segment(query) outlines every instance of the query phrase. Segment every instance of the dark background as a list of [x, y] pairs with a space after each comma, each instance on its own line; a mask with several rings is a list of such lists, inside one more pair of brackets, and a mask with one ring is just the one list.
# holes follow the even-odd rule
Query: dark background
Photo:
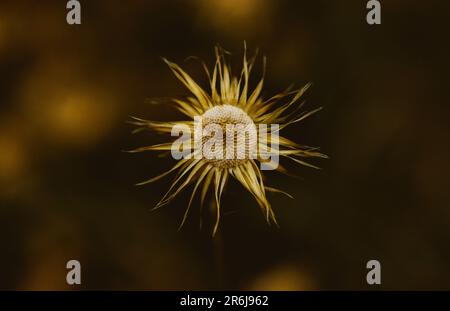
[[[177, 289], [182, 290], [205, 289], [450, 289], [449, 103], [442, 95], [448, 93], [448, 39], [449, 7], [446, 1], [382, 1], [382, 25], [369, 27], [365, 20], [367, 1], [265, 1], [253, 0], [137, 1], [82, 1], [82, 25], [66, 25], [66, 1], [1, 1], [0, 8], [0, 289], [70, 289], [65, 282], [67, 260], [78, 259], [82, 266], [82, 284], [72, 289]], [[174, 162], [151, 153], [129, 154], [120, 151], [154, 143], [156, 138], [148, 133], [131, 135], [133, 127], [126, 123], [130, 115], [156, 120], [172, 120], [174, 111], [165, 105], [149, 105], [148, 99], [188, 94], [161, 60], [163, 56], [182, 65], [205, 86], [206, 80], [198, 63], [184, 60], [191, 54], [202, 58], [211, 66], [214, 61], [213, 47], [218, 43], [230, 52], [233, 65], [239, 69], [245, 39], [250, 52], [258, 48], [268, 58], [267, 77], [263, 95], [267, 98], [293, 83], [301, 85], [311, 81], [315, 84], [308, 94], [307, 109], [324, 108], [321, 112], [285, 132], [292, 140], [319, 147], [331, 159], [313, 162], [323, 168], [319, 171], [292, 165], [292, 170], [302, 178], [295, 179], [268, 171], [268, 183], [295, 195], [295, 201], [279, 195], [269, 196], [281, 228], [268, 227], [253, 199], [243, 188], [232, 182], [224, 194], [224, 214], [219, 235], [212, 240], [210, 227], [199, 231], [199, 213], [197, 204], [183, 229], [177, 232], [189, 195], [185, 192], [170, 205], [154, 212], [149, 211], [169, 186], [171, 178], [139, 188], [133, 185], [170, 167]], [[382, 266], [382, 286], [372, 287], [365, 282], [367, 260], [378, 259]]]

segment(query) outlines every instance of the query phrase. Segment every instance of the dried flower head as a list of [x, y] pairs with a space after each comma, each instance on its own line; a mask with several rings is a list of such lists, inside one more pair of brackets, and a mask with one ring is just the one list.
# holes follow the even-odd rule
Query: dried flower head
[[[188, 130], [195, 134], [165, 143], [135, 149], [133, 152], [153, 150], [174, 152], [174, 147], [178, 152], [181, 144], [183, 155], [173, 167], [160, 175], [138, 184], [141, 185], [153, 182], [174, 172], [179, 172], [169, 189], [154, 208], [158, 208], [170, 202], [181, 191], [193, 183], [193, 189], [180, 228], [184, 223], [197, 191], [200, 191], [200, 203], [202, 207], [209, 189], [213, 188], [216, 210], [216, 218], [213, 234], [217, 231], [221, 213], [221, 196], [230, 176], [238, 180], [253, 196], [263, 212], [268, 223], [276, 221], [275, 215], [267, 198], [266, 192], [278, 192], [291, 196], [280, 190], [266, 186], [262, 172], [265, 169], [275, 169], [283, 173], [287, 173], [286, 169], [277, 162], [279, 156], [287, 158], [300, 164], [315, 168], [317, 167], [305, 162], [303, 158], [314, 157], [326, 158], [317, 148], [302, 146], [278, 134], [286, 126], [303, 120], [320, 109], [300, 112], [303, 102], [298, 103], [311, 84], [296, 90], [288, 89], [267, 99], [263, 99], [261, 95], [264, 81], [264, 73], [254, 89], [250, 90], [249, 77], [256, 59], [256, 53], [249, 61], [244, 50], [242, 70], [238, 76], [232, 75], [231, 68], [226, 60], [224, 50], [216, 46], [216, 61], [211, 74], [206, 65], [202, 63], [210, 83], [210, 92], [205, 91], [180, 67], [176, 64], [164, 59], [174, 74], [192, 94], [185, 99], [176, 98], [172, 100], [174, 107], [187, 116], [190, 120], [169, 122], [149, 121], [134, 117], [133, 124], [139, 126], [138, 130], [149, 129], [165, 135], [173, 135], [175, 128]], [[266, 132], [268, 126], [272, 129], [269, 136]]]

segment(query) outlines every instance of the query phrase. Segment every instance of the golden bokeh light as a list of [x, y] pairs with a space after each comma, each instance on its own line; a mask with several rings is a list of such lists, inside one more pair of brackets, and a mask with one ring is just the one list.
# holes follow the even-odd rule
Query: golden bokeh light
[[42, 134], [44, 139], [62, 146], [84, 147], [94, 144], [104, 137], [117, 121], [119, 111], [117, 103], [111, 95], [105, 90], [79, 81], [86, 78], [78, 67], [76, 62], [68, 63], [63, 60], [59, 63], [55, 60], [42, 63], [31, 75], [29, 79], [24, 85], [23, 94], [24, 109], [27, 120], [27, 125]]
[[87, 94], [67, 94], [57, 101], [48, 104], [43, 116], [45, 120], [45, 130], [48, 137], [62, 144], [73, 145], [82, 145], [94, 143], [103, 137], [111, 127], [116, 108], [109, 104], [105, 99], [95, 95]]
[[264, 291], [298, 291], [313, 290], [317, 289], [315, 282], [311, 275], [304, 269], [290, 263], [280, 265], [276, 266], [266, 271], [254, 279], [250, 284], [248, 290]]
[[[216, 1], [202, 0], [198, 2], [199, 17], [202, 23], [206, 23], [217, 30], [231, 36], [240, 36], [243, 32], [251, 35], [266, 29], [270, 26], [267, 22], [273, 10], [273, 1], [245, 0], [220, 0]], [[264, 20], [264, 24], [260, 22]]]
[[22, 142], [20, 136], [16, 133], [2, 130], [0, 133], [0, 182], [11, 182], [16, 180], [24, 173], [26, 165], [26, 154], [25, 147]]

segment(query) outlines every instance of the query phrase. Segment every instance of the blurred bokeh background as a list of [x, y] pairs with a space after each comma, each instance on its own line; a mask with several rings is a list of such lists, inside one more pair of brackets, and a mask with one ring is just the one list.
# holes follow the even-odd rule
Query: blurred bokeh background
[[[449, 102], [440, 96], [448, 91], [448, 4], [444, 1], [382, 1], [382, 25], [366, 25], [366, 1], [205, 0], [187, 1], [82, 1], [82, 25], [66, 25], [66, 1], [0, 1], [0, 289], [103, 289], [188, 290], [199, 289], [275, 289], [298, 290], [333, 289], [374, 289], [366, 284], [366, 261], [377, 258], [382, 264], [382, 289], [450, 289], [450, 190]], [[155, 212], [150, 211], [171, 182], [170, 178], [139, 188], [133, 184], [160, 173], [174, 163], [152, 153], [128, 154], [121, 151], [153, 143], [158, 139], [147, 133], [131, 135], [133, 127], [126, 123], [130, 115], [157, 120], [171, 120], [175, 112], [166, 105], [150, 105], [148, 99], [188, 94], [161, 60], [162, 55], [181, 64], [200, 82], [207, 83], [199, 63], [184, 60], [193, 54], [213, 65], [215, 43], [230, 51], [233, 65], [239, 69], [245, 39], [250, 52], [258, 48], [268, 59], [266, 84], [263, 95], [269, 97], [294, 82], [298, 85], [313, 81], [306, 108], [325, 107], [322, 111], [286, 132], [288, 137], [308, 145], [319, 146], [331, 159], [317, 162], [322, 171], [292, 166], [292, 170], [302, 178], [294, 179], [268, 171], [268, 183], [295, 195], [295, 201], [279, 195], [270, 195], [281, 228], [268, 227], [252, 197], [234, 182], [229, 185], [224, 195], [224, 214], [219, 235], [212, 240], [210, 227], [199, 230], [199, 211], [195, 207], [182, 231], [176, 231], [186, 207], [186, 192], [170, 205]], [[65, 284], [67, 260], [78, 259], [82, 266], [82, 285], [71, 288]]]

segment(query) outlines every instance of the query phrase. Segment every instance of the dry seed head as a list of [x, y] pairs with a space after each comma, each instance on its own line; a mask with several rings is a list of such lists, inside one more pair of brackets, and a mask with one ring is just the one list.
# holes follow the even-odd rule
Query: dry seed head
[[[255, 88], [251, 89], [248, 80], [257, 56], [248, 59], [245, 51], [244, 54], [241, 74], [232, 75], [230, 67], [226, 61], [224, 49], [216, 47], [216, 61], [212, 71], [205, 66], [210, 86], [210, 92], [198, 85], [194, 79], [178, 65], [165, 59], [164, 60], [175, 75], [192, 94], [188, 99], [173, 99], [174, 107], [189, 118], [188, 120], [167, 122], [135, 119], [135, 124], [141, 127], [139, 130], [148, 128], [162, 134], [171, 134], [177, 125], [187, 128], [190, 134], [194, 133], [194, 142], [192, 146], [192, 136], [188, 135], [189, 143], [188, 156], [180, 159], [172, 168], [157, 176], [140, 183], [140, 185], [151, 183], [174, 172], [178, 172], [177, 177], [167, 192], [156, 205], [155, 209], [167, 204], [188, 186], [194, 184], [188, 205], [182, 220], [180, 227], [184, 224], [191, 206], [197, 193], [200, 193], [200, 206], [203, 206], [208, 191], [213, 191], [216, 210], [216, 220], [213, 230], [213, 235], [217, 232], [221, 213], [221, 196], [229, 179], [233, 178], [251, 193], [264, 213], [267, 221], [277, 223], [274, 212], [266, 196], [267, 192], [288, 194], [281, 190], [266, 186], [261, 169], [268, 164], [263, 156], [274, 141], [267, 140], [264, 125], [278, 124], [280, 129], [303, 120], [319, 110], [320, 108], [309, 112], [301, 111], [301, 98], [310, 85], [294, 90], [288, 89], [265, 100], [261, 96], [265, 77], [261, 78]], [[275, 163], [270, 168], [285, 173], [289, 172], [278, 163], [279, 156], [299, 164], [317, 168], [306, 162], [305, 158], [314, 157], [327, 158], [315, 148], [303, 146], [277, 134], [278, 138], [275, 143], [277, 153], [270, 163]], [[169, 141], [164, 143], [138, 148], [134, 152], [151, 150], [160, 151], [172, 151], [174, 144]], [[221, 137], [210, 132], [205, 138], [204, 129], [210, 125], [220, 129]], [[203, 147], [214, 145], [216, 141], [221, 149], [221, 157], [216, 157], [217, 151]], [[230, 128], [229, 125], [242, 125], [243, 129]], [[261, 164], [259, 168], [257, 162]]]
[[[197, 136], [198, 140], [202, 145], [203, 157], [214, 166], [229, 168], [238, 166], [250, 158], [255, 156], [257, 151], [257, 132], [256, 127], [253, 121], [244, 110], [235, 106], [226, 104], [212, 107], [205, 112], [201, 117], [201, 124], [202, 130], [196, 131], [196, 135], [201, 135], [201, 137]], [[213, 126], [220, 128], [220, 135], [216, 134]], [[215, 146], [211, 149], [207, 144], [211, 144]], [[212, 153], [218, 155], [215, 158]]]

